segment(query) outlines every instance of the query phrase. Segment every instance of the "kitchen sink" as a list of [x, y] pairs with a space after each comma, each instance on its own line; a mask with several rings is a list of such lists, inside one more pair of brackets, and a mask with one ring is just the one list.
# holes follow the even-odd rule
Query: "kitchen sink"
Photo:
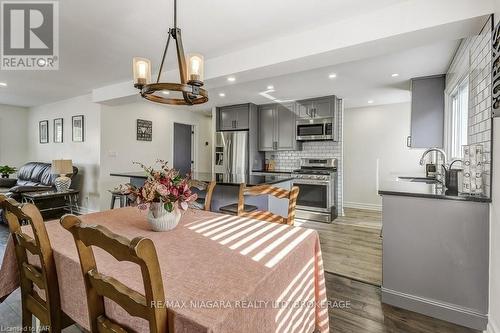
[[437, 180], [432, 178], [420, 177], [398, 177], [399, 180], [411, 182], [417, 182], [429, 184], [434, 184], [441, 183]]

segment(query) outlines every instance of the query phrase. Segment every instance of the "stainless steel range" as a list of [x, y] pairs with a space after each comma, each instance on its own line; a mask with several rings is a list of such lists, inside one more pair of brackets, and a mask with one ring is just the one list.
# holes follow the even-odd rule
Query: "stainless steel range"
[[297, 204], [297, 210], [296, 217], [299, 218], [329, 223], [333, 221], [337, 216], [337, 159], [329, 158], [301, 158], [301, 168], [293, 171], [293, 183], [300, 188]]

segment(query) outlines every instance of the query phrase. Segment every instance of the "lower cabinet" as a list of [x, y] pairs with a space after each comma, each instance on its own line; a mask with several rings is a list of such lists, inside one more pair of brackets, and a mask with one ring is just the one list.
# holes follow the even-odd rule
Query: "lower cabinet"
[[295, 103], [287, 103], [285, 104], [270, 104], [259, 106], [259, 151], [295, 150], [300, 149], [300, 144], [296, 140], [295, 126], [296, 118]]

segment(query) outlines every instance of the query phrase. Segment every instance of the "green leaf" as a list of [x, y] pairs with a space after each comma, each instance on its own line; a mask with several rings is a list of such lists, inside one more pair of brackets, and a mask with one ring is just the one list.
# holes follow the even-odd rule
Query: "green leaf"
[[164, 204], [165, 211], [166, 209], [168, 212], [172, 212], [173, 210], [173, 204], [170, 202], [168, 202]]

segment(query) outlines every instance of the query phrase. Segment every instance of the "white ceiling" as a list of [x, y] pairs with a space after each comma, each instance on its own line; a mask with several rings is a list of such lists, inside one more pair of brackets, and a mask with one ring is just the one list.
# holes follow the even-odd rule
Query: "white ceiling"
[[[296, 62], [281, 63], [273, 68], [261, 67], [236, 74], [238, 80], [233, 84], [227, 84], [223, 73], [207, 81], [211, 101], [197, 110], [206, 109], [212, 106], [247, 101], [262, 103], [269, 101], [258, 95], [271, 83], [276, 87], [275, 97], [283, 99], [335, 94], [345, 97], [348, 106], [361, 106], [368, 99], [373, 99], [376, 104], [408, 100], [407, 82], [410, 77], [444, 72], [457, 45], [453, 40], [476, 30], [479, 15], [489, 11], [489, 0], [460, 0], [470, 5], [453, 13], [448, 21], [436, 19], [439, 25], [433, 30], [428, 29], [408, 36], [401, 33], [391, 40], [374, 40], [372, 44], [366, 43], [363, 55], [355, 55], [357, 48], [345, 48], [337, 53], [322, 53], [315, 57], [304, 57]], [[135, 55], [151, 58], [153, 65], [158, 66], [168, 29], [173, 23], [172, 14], [173, 0], [150, 0], [141, 2], [129, 0], [66, 0], [60, 2], [60, 69], [56, 71], [0, 71], [0, 82], [8, 82], [8, 87], [0, 89], [0, 104], [27, 106], [40, 105], [88, 93], [94, 89], [124, 82], [131, 79], [131, 60]], [[284, 36], [292, 37], [310, 29], [319, 29], [333, 22], [362, 35], [362, 29], [350, 17], [366, 23], [366, 17], [380, 17], [381, 12], [402, 16], [409, 10], [418, 22], [424, 22], [419, 13], [426, 10], [436, 2], [430, 0], [253, 0], [181, 0], [179, 4], [178, 24], [182, 29], [185, 52], [200, 52], [208, 59], [222, 59], [225, 54], [233, 54], [253, 45], [268, 45]], [[173, 47], [167, 65], [167, 71], [174, 68]], [[439, 14], [448, 13], [449, 6], [438, 5]], [[410, 46], [431, 44], [438, 40], [444, 42], [409, 50]], [[339, 75], [335, 80], [329, 80], [327, 74], [334, 71]], [[311, 45], [321, 43], [321, 38], [311, 37]], [[329, 39], [342, 42], [343, 34]], [[389, 77], [394, 72], [399, 72], [400, 77], [396, 79]], [[217, 96], [223, 89], [227, 96], [222, 99]], [[420, 10], [412, 12], [410, 3]], [[245, 55], [259, 54], [258, 49]], [[402, 24], [397, 20], [393, 23], [398, 27]], [[383, 32], [389, 28], [379, 27]], [[444, 3], [455, 0], [440, 0]]]
[[[87, 93], [95, 88], [129, 79], [131, 75], [131, 58], [140, 55], [151, 59], [158, 65], [168, 29], [173, 25], [173, 0], [150, 0], [146, 1], [124, 0], [60, 0], [60, 69], [56, 71], [1, 71], [0, 82], [8, 82], [8, 87], [0, 90], [0, 103], [27, 106], [42, 104]], [[236, 50], [251, 44], [271, 40], [282, 35], [319, 25], [326, 22], [364, 13], [374, 9], [393, 4], [404, 0], [299, 0], [258, 0], [246, 1], [224, 0], [183, 0], [178, 2], [178, 23], [182, 30], [186, 52], [200, 52], [208, 58]]]
[[[410, 78], [446, 73], [452, 58], [460, 42], [455, 40], [443, 42], [376, 57], [308, 71], [248, 82], [239, 84], [237, 75], [235, 83], [225, 86], [210, 90], [210, 101], [208, 106], [218, 106], [228, 104], [242, 103], [250, 101], [257, 104], [272, 103], [271, 99], [264, 97], [260, 93], [266, 91], [269, 84], [274, 87], [275, 92], [270, 92], [269, 95], [280, 100], [299, 99], [334, 94], [345, 99], [345, 107], [359, 107], [368, 105], [367, 101], [372, 100], [374, 104], [386, 104], [410, 101], [409, 82]], [[333, 79], [329, 78], [330, 73], [334, 73], [338, 76]], [[221, 92], [225, 93], [225, 97], [218, 96]], [[395, 73], [399, 74], [398, 78], [391, 76]]]

